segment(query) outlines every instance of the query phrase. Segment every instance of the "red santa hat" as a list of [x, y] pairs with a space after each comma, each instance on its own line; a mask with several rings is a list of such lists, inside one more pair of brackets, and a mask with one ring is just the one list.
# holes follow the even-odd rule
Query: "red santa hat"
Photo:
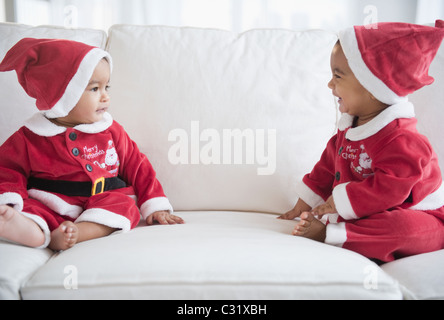
[[75, 41], [56, 39], [42, 39], [26, 38], [21, 40], [9, 50], [0, 65], [0, 71], [16, 71], [20, 83], [28, 95], [36, 99], [36, 107], [49, 118], [65, 117], [72, 110], [81, 98], [99, 61], [104, 58], [108, 61], [112, 70], [112, 61], [110, 55], [104, 50]]
[[430, 65], [436, 54], [444, 37], [444, 21], [438, 20], [435, 27], [417, 25], [405, 23], [381, 23], [364, 26], [357, 26], [343, 30], [339, 34], [339, 39], [344, 53], [351, 69], [358, 80], [375, 98], [384, 103], [391, 105], [406, 100], [406, 96], [423, 87], [432, 83], [434, 79], [428, 74]]

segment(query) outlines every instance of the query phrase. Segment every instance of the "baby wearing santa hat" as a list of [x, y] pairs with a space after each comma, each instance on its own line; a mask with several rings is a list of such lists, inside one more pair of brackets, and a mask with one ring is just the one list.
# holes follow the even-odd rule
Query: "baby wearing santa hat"
[[108, 111], [110, 100], [108, 93], [112, 62], [110, 55], [105, 51], [79, 42], [55, 39], [42, 39], [24, 38], [10, 49], [0, 64], [0, 71], [16, 71], [20, 83], [28, 95], [36, 99], [36, 106], [40, 111], [30, 119], [0, 147], [0, 237], [26, 246], [65, 250], [79, 242], [105, 236], [117, 231], [126, 232], [138, 225], [141, 215], [149, 225], [156, 221], [162, 224], [184, 223], [182, 219], [172, 214], [173, 209], [165, 194], [147, 157], [139, 151], [137, 145], [129, 137], [121, 125], [114, 121]]
[[437, 21], [435, 27], [422, 26], [404, 23], [381, 23], [369, 26], [358, 26], [339, 32], [339, 39], [331, 53], [331, 68], [333, 76], [328, 85], [338, 100], [339, 108], [342, 114], [337, 133], [329, 142], [320, 160], [297, 187], [299, 199], [294, 208], [279, 218], [285, 219], [301, 218], [292, 234], [350, 249], [376, 261], [388, 262], [402, 257], [444, 249], [444, 187], [437, 157], [427, 139], [417, 132], [413, 105], [408, 100], [407, 95], [434, 81], [428, 74], [429, 67], [437, 52], [444, 37], [444, 21]]

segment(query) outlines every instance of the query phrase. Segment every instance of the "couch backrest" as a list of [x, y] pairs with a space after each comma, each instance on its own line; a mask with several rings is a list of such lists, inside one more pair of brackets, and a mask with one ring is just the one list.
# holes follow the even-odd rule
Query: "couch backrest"
[[[329, 61], [331, 49], [337, 36], [327, 31], [253, 30], [240, 35], [221, 30], [151, 26], [119, 26], [111, 27], [107, 47], [114, 59], [114, 70], [111, 83], [112, 106], [110, 112], [127, 130], [153, 164], [168, 196], [176, 210], [243, 210], [281, 213], [291, 208], [297, 200], [293, 186], [317, 161], [327, 141], [335, 131], [338, 114], [334, 99], [326, 85], [331, 76]], [[434, 84], [412, 95], [411, 100], [415, 103], [420, 130], [430, 138], [444, 169], [444, 144], [441, 137], [444, 114], [442, 110], [444, 98], [444, 50], [442, 47], [429, 72], [436, 80]], [[26, 95], [18, 83], [15, 73], [0, 73], [0, 143], [2, 143], [36, 111], [33, 100]], [[84, 42], [104, 48], [107, 39], [105, 32], [94, 30], [73, 30], [54, 27], [33, 27], [0, 23], [0, 60], [13, 44], [23, 37], [67, 38]]]
[[335, 103], [327, 84], [331, 76], [330, 65], [330, 54], [337, 37], [333, 34], [323, 31], [254, 30], [239, 34], [219, 30], [152, 26], [113, 26], [109, 33], [108, 49], [113, 57], [115, 67], [112, 78], [112, 113], [126, 128], [152, 162], [169, 198], [176, 210], [197, 210], [201, 209], [282, 212], [291, 208], [295, 202], [294, 185], [318, 159], [327, 141], [335, 131], [337, 115]]

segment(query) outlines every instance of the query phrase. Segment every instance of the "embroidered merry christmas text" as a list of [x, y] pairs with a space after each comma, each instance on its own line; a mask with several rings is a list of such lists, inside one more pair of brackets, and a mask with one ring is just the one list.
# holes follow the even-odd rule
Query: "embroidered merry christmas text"
[[84, 154], [82, 156], [83, 159], [92, 160], [106, 153], [105, 152], [104, 150], [99, 150], [97, 143], [95, 146], [91, 147], [84, 146], [83, 148], [83, 152]]
[[99, 167], [108, 171], [112, 175], [116, 176], [118, 172], [118, 168], [120, 164], [119, 158], [113, 142], [112, 140], [109, 140], [106, 146], [101, 147], [97, 145], [91, 146], [84, 146], [82, 149], [83, 153], [81, 156], [81, 158], [91, 161], [95, 165]]

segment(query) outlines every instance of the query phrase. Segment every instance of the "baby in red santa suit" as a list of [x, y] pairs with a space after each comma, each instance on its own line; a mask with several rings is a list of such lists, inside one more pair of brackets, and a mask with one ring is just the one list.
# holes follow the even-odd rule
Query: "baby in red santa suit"
[[434, 81], [428, 74], [429, 67], [444, 37], [444, 21], [437, 21], [436, 27], [431, 27], [400, 23], [382, 23], [370, 26], [359, 26], [339, 32], [339, 40], [332, 50], [331, 59], [332, 78], [327, 85], [338, 99], [341, 117], [337, 134], [330, 140], [320, 160], [297, 187], [299, 199], [294, 208], [279, 218], [285, 219], [301, 218], [292, 234], [355, 251], [369, 258], [384, 262], [407, 256], [444, 249], [444, 188], [437, 157], [427, 139], [417, 132], [413, 105], [408, 100], [407, 95]]
[[154, 223], [167, 224], [183, 223], [182, 219], [172, 214], [173, 209], [162, 188], [150, 163], [120, 125], [114, 121], [108, 111], [110, 100], [108, 93], [112, 62], [108, 52], [75, 41], [25, 38], [10, 49], [0, 65], [0, 71], [16, 71], [20, 83], [28, 94], [35, 99], [39, 112], [28, 121], [0, 147], [0, 237], [27, 246], [65, 250], [79, 242], [105, 236], [117, 231], [127, 232], [138, 224], [141, 214], [149, 226]]

